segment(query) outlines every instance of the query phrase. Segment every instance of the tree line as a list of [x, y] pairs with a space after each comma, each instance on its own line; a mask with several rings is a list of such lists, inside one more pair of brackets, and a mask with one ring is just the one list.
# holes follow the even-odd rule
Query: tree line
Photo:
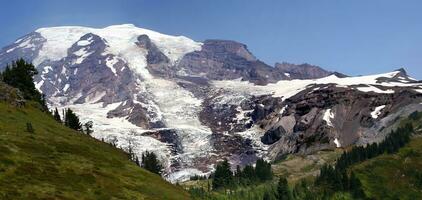
[[212, 187], [214, 190], [222, 188], [234, 188], [238, 186], [245, 186], [267, 181], [273, 179], [273, 174], [271, 168], [271, 164], [262, 159], [258, 159], [255, 164], [255, 167], [251, 165], [246, 165], [242, 170], [239, 165], [236, 168], [236, 172], [232, 173], [230, 165], [227, 160], [225, 160], [217, 165], [215, 172], [212, 176], [213, 180], [212, 183]]
[[320, 174], [315, 181], [315, 185], [322, 190], [323, 193], [330, 194], [340, 191], [350, 192], [353, 197], [361, 199], [366, 197], [359, 180], [352, 171], [349, 176], [347, 172], [347, 168], [354, 164], [362, 162], [366, 160], [380, 155], [385, 153], [389, 154], [396, 153], [399, 149], [407, 144], [410, 140], [411, 135], [414, 131], [411, 123], [406, 123], [405, 125], [398, 128], [390, 133], [382, 142], [370, 144], [365, 147], [361, 146], [357, 147], [353, 147], [350, 151], [343, 153], [333, 166], [326, 164], [320, 170]]

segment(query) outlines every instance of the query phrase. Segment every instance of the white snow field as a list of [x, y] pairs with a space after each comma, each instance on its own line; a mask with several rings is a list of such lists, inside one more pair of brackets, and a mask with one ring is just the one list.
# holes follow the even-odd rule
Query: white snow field
[[327, 77], [316, 79], [301, 80], [297, 79], [291, 80], [282, 80], [275, 83], [271, 83], [264, 86], [255, 84], [245, 81], [241, 81], [240, 79], [232, 80], [213, 81], [212, 85], [218, 88], [224, 88], [231, 91], [251, 95], [266, 95], [271, 94], [275, 97], [282, 97], [284, 100], [295, 95], [310, 86], [316, 84], [336, 84], [337, 87], [347, 87], [357, 89], [363, 92], [388, 93], [395, 93], [392, 89], [383, 90], [375, 86], [393, 87], [398, 86], [414, 86], [416, 87], [422, 85], [419, 83], [395, 82], [384, 82], [378, 83], [378, 78], [392, 78], [397, 75], [399, 71], [390, 72], [382, 74], [365, 76], [340, 78], [335, 75], [331, 75]]

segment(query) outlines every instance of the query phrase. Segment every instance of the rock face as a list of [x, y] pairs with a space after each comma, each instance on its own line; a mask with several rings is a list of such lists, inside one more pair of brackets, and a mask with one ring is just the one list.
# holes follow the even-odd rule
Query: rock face
[[281, 63], [277, 63], [275, 64], [275, 68], [279, 71], [283, 73], [292, 79], [311, 79], [322, 78], [328, 76], [332, 74], [332, 72], [327, 71], [318, 66], [311, 65], [306, 63], [298, 65], [285, 62]]
[[[272, 113], [267, 115], [265, 119], [259, 122], [266, 131], [261, 139], [265, 144], [271, 144], [268, 154], [271, 159], [278, 159], [289, 153], [297, 153], [306, 154], [317, 150], [330, 149], [336, 147], [346, 147], [355, 144], [364, 144], [382, 139], [385, 135], [380, 129], [373, 135], [364, 135], [370, 132], [376, 127], [390, 126], [395, 123], [397, 119], [386, 119], [387, 115], [399, 112], [408, 105], [415, 105], [420, 108], [421, 94], [411, 89], [398, 89], [393, 93], [381, 94], [373, 92], [366, 93], [349, 88], [336, 87], [336, 85], [327, 85], [321, 89], [313, 87], [303, 91], [285, 101], [282, 105], [285, 108], [281, 114], [277, 109]], [[378, 119], [385, 119], [383, 122]]]
[[0, 70], [13, 60], [22, 57], [34, 63], [40, 73], [35, 78], [36, 87], [47, 96], [51, 107], [72, 108], [83, 121], [93, 120], [94, 124], [93, 137], [112, 143], [125, 150], [131, 150], [140, 156], [145, 151], [155, 151], [166, 168], [165, 176], [170, 180], [186, 180], [190, 175], [210, 173], [217, 162], [227, 157], [234, 166], [252, 163], [259, 157], [276, 160], [290, 153], [308, 154], [314, 151], [368, 143], [381, 140], [394, 124], [398, 116], [405, 115], [416, 109], [422, 109], [422, 84], [412, 79], [401, 69], [385, 74], [357, 77], [346, 77], [338, 73], [333, 73], [308, 64], [296, 65], [285, 63], [272, 67], [259, 60], [247, 49], [246, 45], [234, 41], [220, 40], [207, 40], [201, 43], [182, 36], [170, 36], [129, 25], [119, 25], [98, 29], [83, 27], [64, 27], [42, 28], [19, 39], [15, 43], [0, 50]]
[[147, 59], [149, 64], [148, 68], [154, 75], [166, 78], [176, 78], [185, 79], [193, 77], [197, 78], [198, 77], [209, 80], [226, 80], [241, 79], [263, 85], [283, 79], [287, 79], [287, 76], [268, 65], [256, 59], [249, 51], [246, 45], [234, 41], [220, 40], [205, 40], [201, 47], [202, 49], [185, 54], [177, 64], [173, 65], [170, 64], [168, 59], [152, 44], [146, 40], [144, 47], [148, 49], [148, 54]]
[[0, 102], [7, 102], [12, 105], [17, 106], [17, 107], [22, 106], [25, 104], [25, 100], [22, 93], [17, 89], [10, 86], [0, 81]]

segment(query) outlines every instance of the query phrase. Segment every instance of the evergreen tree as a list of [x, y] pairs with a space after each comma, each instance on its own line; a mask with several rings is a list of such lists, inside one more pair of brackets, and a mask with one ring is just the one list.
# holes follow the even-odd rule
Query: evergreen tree
[[141, 167], [153, 173], [158, 174], [160, 175], [162, 170], [162, 166], [158, 160], [156, 155], [155, 153], [146, 151], [146, 152], [142, 154], [142, 156]]
[[276, 196], [277, 200], [289, 200], [291, 199], [290, 192], [288, 186], [287, 179], [283, 177], [280, 177], [278, 182], [276, 192]]
[[48, 109], [46, 104], [45, 97], [37, 90], [35, 86], [33, 76], [39, 74], [32, 63], [27, 63], [24, 59], [20, 59], [13, 62], [11, 66], [7, 65], [3, 73], [1, 73], [1, 77], [2, 81], [9, 85], [18, 89], [22, 92], [25, 99], [34, 101], [39, 102], [43, 111], [47, 111]]
[[27, 122], [26, 124], [26, 128], [27, 132], [32, 133], [34, 133], [34, 129], [31, 122]]
[[271, 200], [271, 197], [268, 191], [266, 191], [263, 196], [263, 200]]
[[141, 166], [140, 161], [139, 163], [139, 159], [136, 155], [135, 157], [135, 164], [139, 166]]
[[272, 178], [271, 164], [265, 161], [261, 158], [256, 161], [256, 165], [255, 170], [257, 178], [261, 181], [265, 181], [273, 179]]
[[54, 119], [59, 122], [62, 123], [62, 121], [59, 113], [57, 107], [56, 107], [53, 114]]
[[228, 162], [226, 158], [223, 162], [218, 164], [216, 168], [216, 170], [214, 174], [214, 178], [212, 183], [213, 189], [226, 188], [232, 186], [233, 186], [233, 174], [230, 168], [230, 164]]
[[365, 198], [365, 194], [362, 188], [362, 185], [360, 181], [355, 175], [352, 171], [350, 178], [350, 184], [349, 182], [350, 187], [350, 190], [353, 197], [357, 199], [361, 199]]
[[254, 167], [250, 165], [246, 165], [243, 170], [242, 172], [242, 176], [243, 184], [248, 185], [250, 185], [257, 182], [257, 177], [256, 172]]
[[65, 113], [64, 122], [65, 126], [66, 126], [72, 129], [79, 131], [81, 131], [82, 127], [82, 126], [77, 115], [69, 108], [67, 108]]

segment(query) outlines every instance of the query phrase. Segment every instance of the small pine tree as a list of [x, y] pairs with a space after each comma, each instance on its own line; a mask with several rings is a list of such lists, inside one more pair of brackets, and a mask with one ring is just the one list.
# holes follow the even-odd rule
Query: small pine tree
[[82, 126], [77, 115], [69, 108], [68, 108], [65, 113], [64, 123], [65, 125], [66, 126], [72, 129], [79, 131], [81, 131], [82, 127]]
[[365, 194], [362, 188], [362, 185], [360, 181], [355, 175], [353, 172], [352, 172], [350, 176], [350, 181], [349, 186], [350, 184], [350, 189], [351, 193], [355, 198], [360, 199], [365, 197]]
[[258, 159], [256, 162], [256, 166], [255, 169], [257, 178], [261, 181], [265, 181], [273, 179], [272, 178], [271, 164], [267, 162], [262, 159]]
[[135, 164], [139, 166], [141, 166], [140, 161], [139, 163], [139, 159], [136, 155], [135, 157]]
[[57, 107], [56, 107], [53, 114], [54, 119], [59, 122], [62, 123], [62, 121], [59, 113]]
[[162, 171], [162, 166], [157, 158], [156, 154], [155, 153], [146, 151], [146, 152], [142, 154], [142, 156], [141, 167], [153, 173], [158, 174], [160, 175]]
[[271, 200], [271, 197], [268, 191], [266, 191], [263, 196], [263, 200]]
[[290, 191], [289, 191], [287, 179], [283, 177], [280, 177], [280, 178], [277, 185], [276, 194], [277, 200], [290, 200]]
[[34, 129], [31, 122], [27, 122], [26, 124], [26, 128], [27, 132], [32, 133], [34, 133], [35, 130]]

